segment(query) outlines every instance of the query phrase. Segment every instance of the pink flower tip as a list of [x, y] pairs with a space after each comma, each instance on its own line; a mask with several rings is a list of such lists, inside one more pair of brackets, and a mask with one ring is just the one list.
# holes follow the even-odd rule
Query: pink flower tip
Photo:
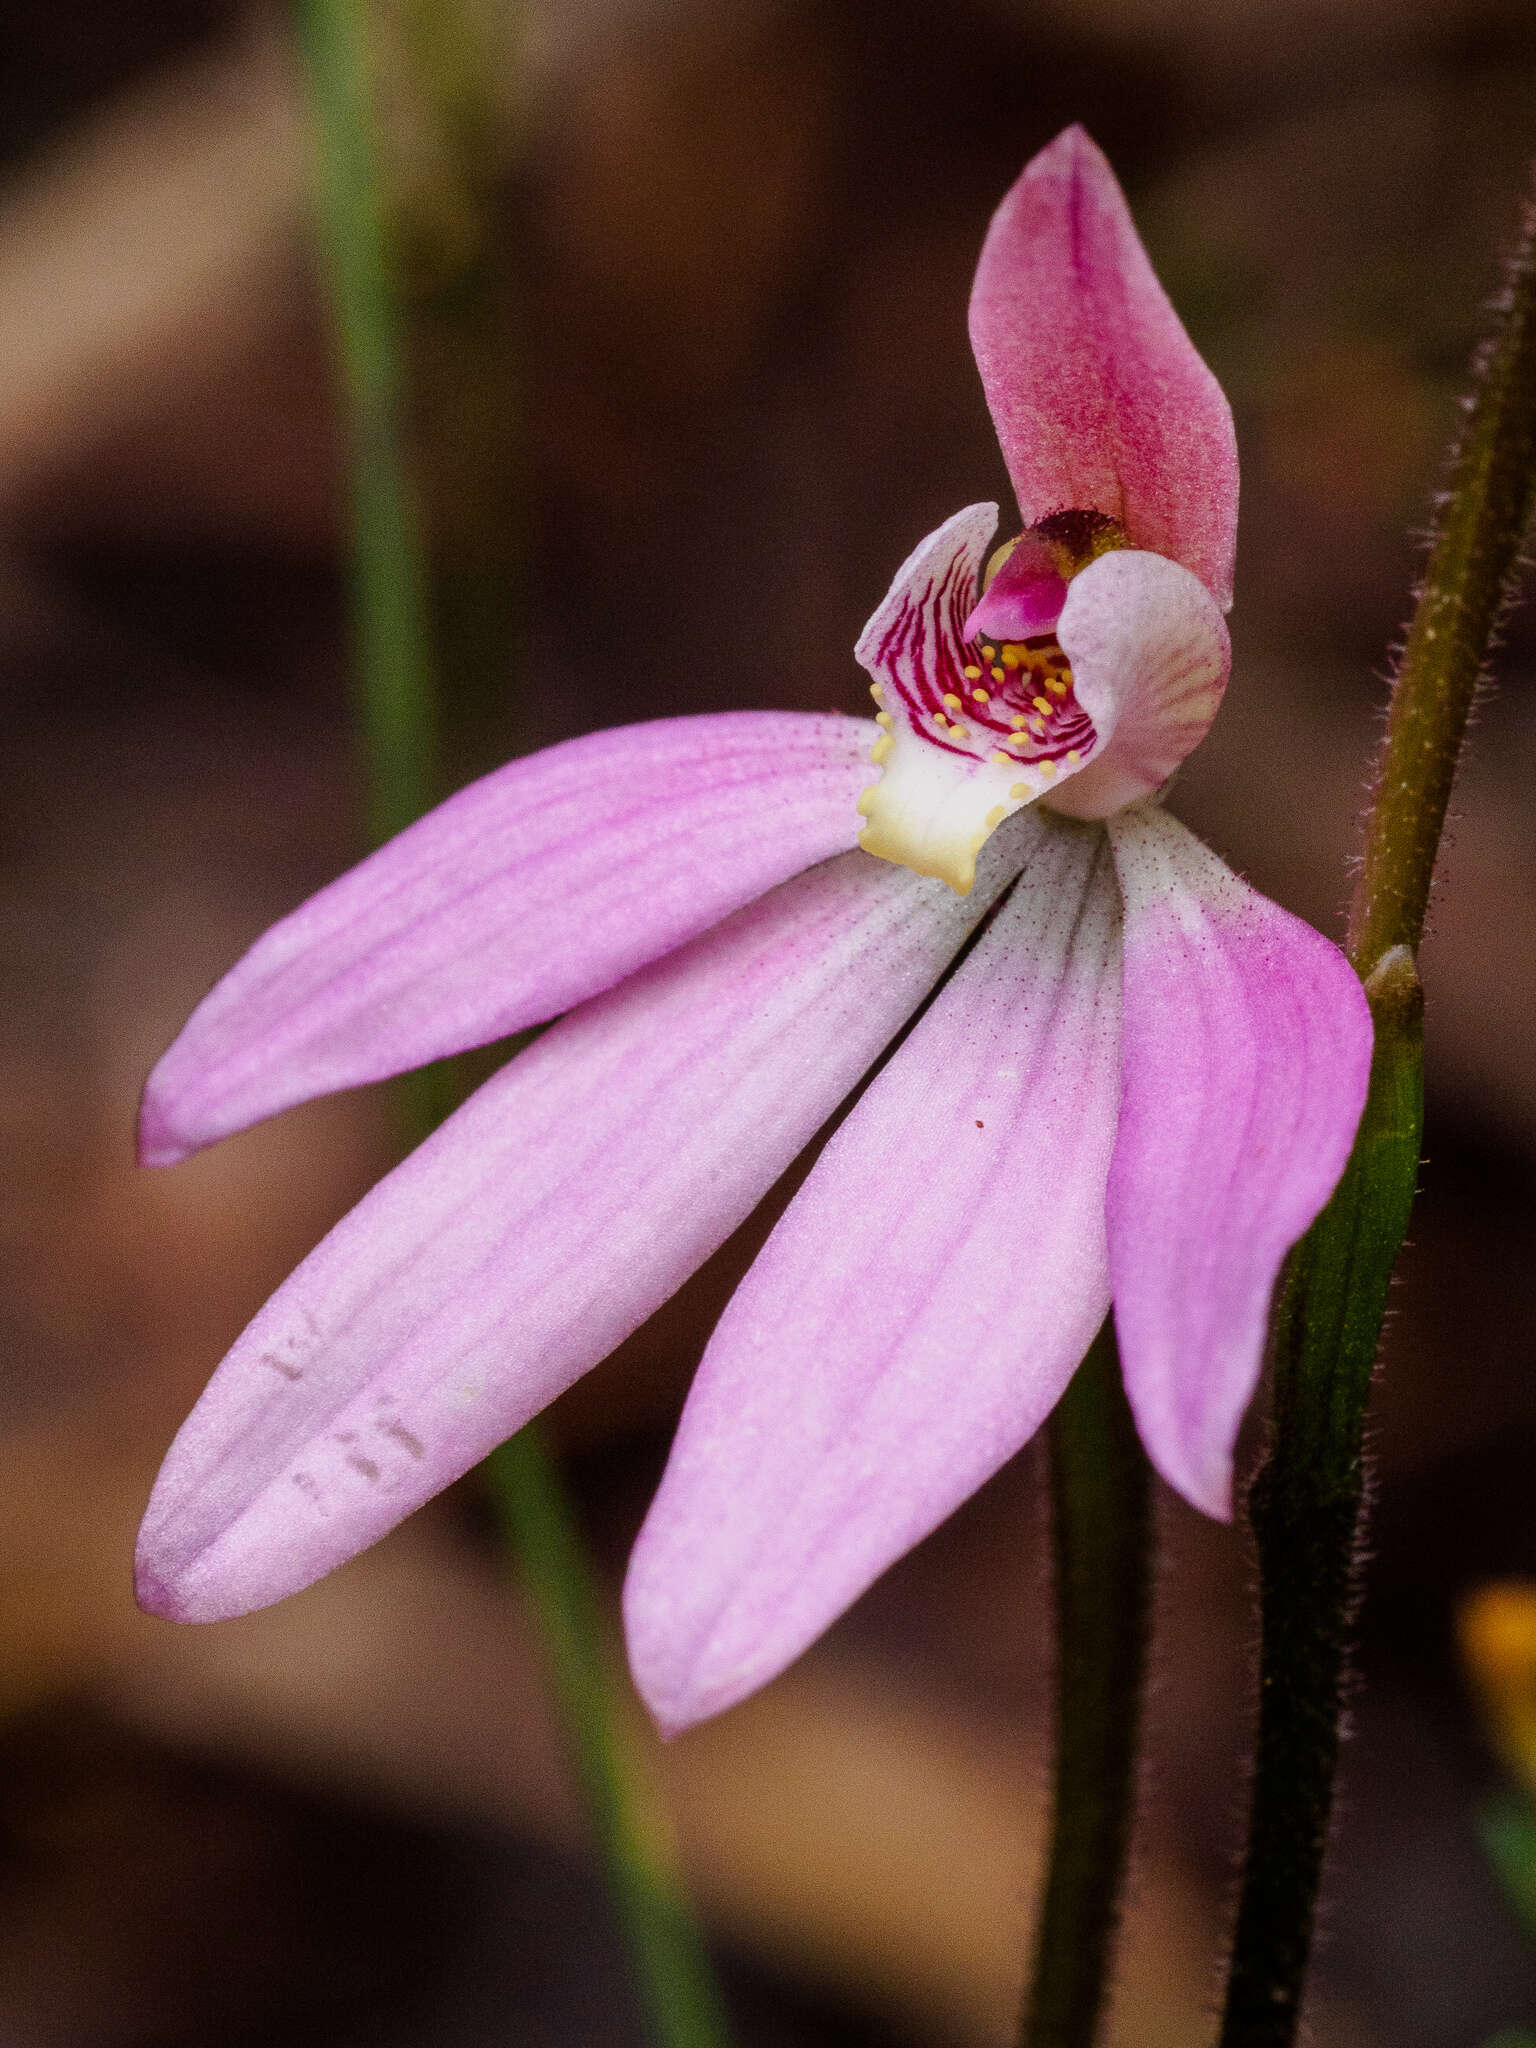
[[193, 1570], [197, 1557], [167, 1571], [160, 1568], [151, 1560], [156, 1543], [142, 1534], [134, 1566], [134, 1598], [141, 1611], [154, 1617], [180, 1623], [207, 1623], [237, 1619], [272, 1601], [259, 1590], [253, 1595], [245, 1579], [237, 1574], [213, 1574], [203, 1581]]
[[1192, 1506], [1212, 1520], [1230, 1524], [1233, 1519], [1233, 1464], [1231, 1451], [1213, 1447], [1206, 1455], [1192, 1454], [1190, 1462], [1179, 1470], [1163, 1469], [1161, 1475], [1173, 1489]]
[[135, 1602], [142, 1612], [153, 1617], [176, 1622], [185, 1622], [202, 1618], [190, 1612], [174, 1586], [141, 1556], [135, 1558], [133, 1581]]
[[739, 1671], [721, 1676], [704, 1669], [673, 1670], [666, 1668], [667, 1645], [660, 1645], [648, 1661], [638, 1648], [632, 1630], [628, 1636], [631, 1671], [638, 1693], [661, 1740], [670, 1741], [736, 1705], [776, 1673], [772, 1669], [747, 1675]]
[[153, 1076], [145, 1089], [140, 1108], [137, 1127], [136, 1157], [139, 1167], [157, 1167], [177, 1164], [198, 1149], [196, 1145], [185, 1142], [175, 1129], [172, 1118], [156, 1095]]
[[1055, 168], [1058, 158], [1076, 170], [1086, 161], [1108, 169], [1108, 160], [1081, 123], [1073, 122], [1066, 127], [1036, 154], [1032, 166]]

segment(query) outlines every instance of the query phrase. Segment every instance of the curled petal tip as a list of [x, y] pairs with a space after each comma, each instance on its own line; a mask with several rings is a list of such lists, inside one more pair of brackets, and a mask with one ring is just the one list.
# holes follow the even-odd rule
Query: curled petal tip
[[1100, 557], [1073, 580], [1059, 626], [1061, 648], [1071, 662], [1076, 695], [1104, 745], [1085, 773], [1052, 800], [1054, 807], [1085, 818], [1105, 817], [1158, 789], [1204, 737], [1220, 705], [1230, 669], [1230, 644], [1224, 619], [1212, 595], [1192, 573], [1162, 556], [1138, 550], [1118, 550]]

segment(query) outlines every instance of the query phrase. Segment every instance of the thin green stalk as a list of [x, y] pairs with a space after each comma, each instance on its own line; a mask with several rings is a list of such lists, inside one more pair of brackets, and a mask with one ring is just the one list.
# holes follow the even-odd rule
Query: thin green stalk
[[369, 836], [376, 845], [404, 828], [435, 800], [436, 699], [427, 622], [427, 581], [404, 449], [405, 380], [404, 355], [390, 266], [370, 112], [366, 0], [297, 0], [296, 19], [317, 127], [316, 211], [324, 278], [345, 398], [351, 547], [349, 584], [355, 685], [367, 767]]
[[1051, 1838], [1031, 1986], [1021, 2032], [1022, 2048], [1091, 2048], [1103, 2008], [1134, 1810], [1135, 1772], [1148, 1627], [1152, 1553], [1149, 1470], [1125, 1396], [1112, 1326], [1106, 1324], [1055, 1410], [1049, 1425], [1058, 1632], [1056, 1764]]
[[1334, 1197], [1291, 1259], [1276, 1321], [1274, 1408], [1268, 1459], [1250, 1495], [1249, 1512], [1258, 1548], [1262, 1614], [1260, 1720], [1246, 1855], [1221, 2041], [1223, 2048], [1289, 2048], [1298, 2025], [1327, 1840], [1357, 1594], [1358, 1534], [1365, 1489], [1364, 1418], [1392, 1270], [1407, 1224], [1418, 1172], [1422, 1107], [1422, 1002], [1415, 965], [1447, 803], [1472, 702], [1510, 589], [1536, 490], [1536, 216], [1527, 210], [1492, 341], [1476, 363], [1474, 394], [1396, 679], [1349, 929], [1349, 953], [1369, 997], [1377, 1034], [1369, 1097], [1353, 1156]]
[[655, 1803], [617, 1714], [607, 1677], [609, 1644], [596, 1591], [559, 1475], [540, 1433], [526, 1428], [486, 1461], [508, 1539], [523, 1562], [574, 1756], [616, 1903], [638, 1971], [655, 2039], [667, 2048], [717, 2048], [727, 2037], [718, 1991], [655, 1813]]
[[1416, 951], [1422, 934], [1445, 817], [1467, 722], [1499, 622], [1513, 594], [1513, 578], [1530, 521], [1536, 478], [1536, 204], [1527, 203], [1500, 302], [1497, 329], [1474, 365], [1474, 392], [1395, 682], [1349, 924], [1348, 952], [1363, 980], [1396, 945]]
[[[380, 843], [419, 817], [436, 795], [437, 716], [424, 557], [404, 449], [406, 381], [403, 339], [392, 280], [370, 99], [367, 0], [296, 0], [296, 21], [316, 119], [318, 222], [345, 407], [351, 523], [350, 587], [358, 713], [368, 778], [370, 838]], [[497, 1453], [488, 1476], [542, 1628], [569, 1737], [592, 1810], [609, 1886], [629, 1943], [656, 2048], [721, 2048], [727, 2039], [708, 1962], [671, 1869], [642, 1820], [647, 1800], [640, 1773], [615, 1721], [596, 1595], [559, 1474], [532, 1426]], [[408, 1099], [415, 1136], [422, 1135], [450, 1103], [439, 1068]]]

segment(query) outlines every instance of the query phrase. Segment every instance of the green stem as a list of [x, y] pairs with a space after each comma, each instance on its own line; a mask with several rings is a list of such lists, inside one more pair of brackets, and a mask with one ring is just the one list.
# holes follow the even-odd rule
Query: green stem
[[1513, 578], [1530, 519], [1536, 476], [1536, 206], [1527, 205], [1500, 304], [1496, 330], [1474, 366], [1474, 398], [1453, 460], [1450, 488], [1441, 508], [1424, 579], [1395, 681], [1349, 926], [1348, 954], [1364, 980], [1395, 945], [1416, 951], [1422, 936], [1437, 854], [1467, 721], [1498, 624], [1513, 594]]
[[564, 1489], [541, 1434], [526, 1428], [486, 1461], [508, 1538], [522, 1561], [580, 1777], [616, 1903], [640, 1977], [654, 2039], [665, 2048], [715, 2048], [727, 2038], [718, 1992], [656, 1817], [656, 1804], [616, 1712], [608, 1679], [609, 1645], [597, 1594]]
[[1416, 1189], [1422, 1112], [1422, 1002], [1415, 965], [1444, 818], [1471, 704], [1511, 587], [1536, 488], [1536, 220], [1527, 211], [1492, 341], [1477, 362], [1475, 389], [1396, 680], [1349, 928], [1349, 954], [1364, 983], [1377, 1032], [1369, 1096], [1353, 1155], [1334, 1197], [1291, 1258], [1276, 1319], [1274, 1405], [1269, 1454], [1248, 1502], [1259, 1555], [1262, 1616], [1260, 1718], [1247, 1848], [1221, 2040], [1222, 2048], [1290, 2048], [1299, 2019], [1328, 1834], [1357, 1592], [1358, 1535], [1365, 1484], [1364, 1420], [1389, 1285]]
[[1049, 1434], [1058, 1629], [1057, 1750], [1051, 1840], [1031, 1988], [1021, 2031], [1022, 2048], [1091, 2048], [1103, 2007], [1134, 1810], [1135, 1769], [1148, 1624], [1152, 1557], [1149, 1469], [1127, 1404], [1112, 1329], [1107, 1323], [1050, 1419]]
[[[369, 838], [379, 844], [421, 815], [437, 793], [437, 712], [423, 548], [404, 450], [405, 352], [392, 277], [369, 88], [367, 0], [296, 0], [296, 24], [316, 120], [318, 226], [342, 383], [349, 462], [353, 663], [368, 784]], [[558, 1473], [532, 1426], [494, 1455], [488, 1476], [545, 1638], [560, 1704], [595, 1823], [609, 1887], [628, 1938], [656, 2048], [719, 2048], [727, 2040], [708, 1962], [671, 1869], [642, 1818], [647, 1804], [641, 1773], [615, 1719], [597, 1597]], [[407, 1121], [418, 1138], [453, 1104], [442, 1066], [410, 1078]]]
[[365, 0], [297, 0], [296, 19], [316, 123], [316, 209], [324, 278], [345, 398], [351, 550], [349, 588], [358, 712], [369, 775], [368, 826], [375, 845], [403, 829], [435, 800], [436, 698], [427, 623], [427, 578], [404, 450], [405, 383], [404, 350], [393, 290], [371, 113]]
[[1340, 1720], [1356, 1600], [1358, 1527], [1364, 1486], [1363, 1422], [1390, 1279], [1415, 1190], [1421, 1123], [1421, 998], [1410, 952], [1400, 947], [1368, 985], [1377, 1032], [1370, 1089], [1357, 1143], [1336, 1195], [1291, 1260], [1276, 1319], [1273, 1416], [1269, 1456], [1249, 1496], [1248, 1509], [1258, 1548], [1262, 1615], [1260, 1717], [1244, 1873], [1221, 2040], [1224, 2048], [1287, 2048], [1298, 2024], [1331, 1814]]

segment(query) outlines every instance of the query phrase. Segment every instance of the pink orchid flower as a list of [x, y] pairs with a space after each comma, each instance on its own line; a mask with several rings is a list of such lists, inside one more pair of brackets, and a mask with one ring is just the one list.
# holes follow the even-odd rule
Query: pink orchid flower
[[1113, 1301], [1130, 1402], [1152, 1462], [1174, 1488], [1212, 1516], [1229, 1514], [1234, 1435], [1258, 1379], [1276, 1270], [1341, 1174], [1364, 1099], [1372, 1031], [1359, 983], [1332, 944], [1245, 885], [1156, 802], [1160, 787], [1207, 730], [1224, 690], [1237, 477], [1230, 411], [1154, 276], [1107, 163], [1076, 128], [1034, 158], [993, 219], [974, 285], [970, 331], [1024, 528], [988, 565], [996, 507], [961, 511], [912, 554], [857, 646], [880, 706], [878, 725], [839, 716], [740, 712], [607, 730], [514, 762], [453, 798], [270, 930], [204, 1001], [148, 1082], [142, 1158], [164, 1164], [300, 1100], [388, 1075], [566, 1013], [371, 1192], [280, 1287], [222, 1363], [165, 1460], [140, 1536], [139, 1599], [155, 1613], [192, 1620], [240, 1615], [302, 1587], [369, 1544], [524, 1423], [649, 1316], [740, 1223], [872, 1068], [878, 1066], [744, 1280], [709, 1344], [628, 1576], [625, 1613], [635, 1677], [668, 1730], [723, 1709], [769, 1679], [1031, 1437], [1058, 1398]]

